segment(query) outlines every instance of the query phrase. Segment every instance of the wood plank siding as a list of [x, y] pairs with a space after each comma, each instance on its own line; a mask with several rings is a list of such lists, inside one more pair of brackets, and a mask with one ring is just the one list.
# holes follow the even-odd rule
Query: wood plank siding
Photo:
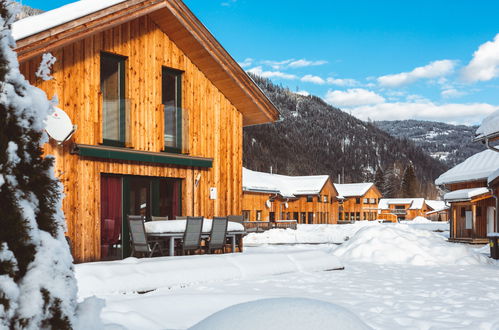
[[[100, 259], [100, 176], [105, 173], [129, 175], [178, 178], [182, 179], [182, 214], [209, 217], [242, 213], [242, 137], [243, 115], [172, 40], [146, 15], [68, 44], [61, 48], [49, 49], [57, 59], [52, 72], [54, 79], [45, 82], [35, 76], [40, 60], [40, 55], [21, 62], [21, 71], [30, 82], [44, 90], [50, 98], [57, 96], [61, 107], [78, 127], [72, 139], [61, 146], [52, 143], [45, 145], [45, 153], [56, 156], [56, 173], [64, 185], [63, 209], [68, 223], [68, 234], [72, 241], [74, 256], [77, 261], [87, 261]], [[160, 152], [164, 149], [163, 109], [161, 96], [162, 66], [182, 70], [182, 108], [186, 109], [189, 127], [189, 155], [213, 159], [212, 168], [204, 168], [126, 161], [107, 160], [70, 154], [71, 144], [102, 145], [102, 98], [100, 94], [100, 63], [101, 51], [126, 57], [126, 97], [129, 101], [129, 121], [130, 137], [126, 147], [141, 151]], [[209, 187], [216, 187], [218, 194], [216, 201], [209, 198]], [[194, 180], [201, 173], [199, 185], [195, 187]]]
[[349, 197], [339, 204], [338, 216], [339, 220], [347, 221], [352, 220], [377, 220], [377, 212], [379, 199], [383, 196], [374, 184], [364, 195], [360, 196], [355, 196]]
[[[271, 220], [271, 211], [274, 215], [274, 220], [296, 220], [300, 223], [321, 224], [333, 224], [337, 223], [338, 206], [337, 198], [337, 192], [329, 179], [321, 190], [319, 195], [301, 195], [291, 199], [283, 198], [275, 194], [246, 191], [243, 192], [243, 200], [242, 204], [243, 212], [247, 214], [250, 221], [257, 221], [257, 212], [261, 212], [261, 221], [267, 221]], [[265, 204], [269, 199], [272, 200], [270, 208]], [[328, 198], [326, 203], [324, 198]]]

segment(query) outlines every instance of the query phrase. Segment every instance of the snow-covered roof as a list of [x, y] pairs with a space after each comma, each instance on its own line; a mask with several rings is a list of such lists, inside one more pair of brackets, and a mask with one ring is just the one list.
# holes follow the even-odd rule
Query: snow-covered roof
[[425, 198], [383, 198], [379, 200], [378, 208], [381, 209], [389, 209], [391, 204], [392, 205], [409, 205], [409, 209], [414, 210], [418, 209], [422, 209], [425, 202]]
[[291, 198], [301, 195], [314, 195], [319, 194], [321, 190], [329, 178], [327, 175], [315, 176], [288, 176], [254, 171], [244, 168], [243, 169], [243, 190], [246, 191], [261, 192], [278, 193], [284, 197]]
[[335, 182], [334, 186], [337, 191], [339, 196], [346, 197], [362, 196], [367, 193], [367, 191], [375, 184], [371, 183], [363, 183], [341, 184], [336, 184]]
[[445, 201], [435, 200], [425, 200], [425, 203], [431, 208], [435, 211], [445, 210], [445, 209], [449, 208]]
[[487, 137], [492, 137], [499, 136], [499, 110], [497, 110], [497, 111], [486, 117], [482, 122], [481, 126], [477, 129], [476, 134], [476, 139], [481, 139]]
[[488, 184], [492, 183], [492, 182], [498, 178], [499, 178], [499, 168], [491, 174], [489, 176], [487, 182], [488, 180]]
[[38, 15], [28, 17], [18, 21], [12, 25], [12, 33], [15, 40], [19, 40], [46, 30], [93, 13], [125, 1], [127, 0], [80, 0], [46, 12]]
[[444, 196], [444, 200], [448, 202], [467, 201], [471, 200], [474, 197], [484, 194], [489, 193], [489, 192], [488, 188], [484, 187], [478, 187], [480, 188], [476, 188], [464, 189], [458, 190], [447, 193]]
[[499, 153], [488, 149], [470, 157], [464, 161], [441, 175], [435, 180], [435, 184], [439, 185], [470, 181], [481, 180], [485, 180], [494, 172], [499, 169]]

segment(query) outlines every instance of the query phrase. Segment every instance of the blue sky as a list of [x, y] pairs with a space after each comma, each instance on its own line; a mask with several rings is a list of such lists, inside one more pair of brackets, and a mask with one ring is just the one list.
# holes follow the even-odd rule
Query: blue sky
[[[499, 35], [498, 17], [499, 1], [483, 0], [476, 2], [462, 0], [376, 1], [368, 0], [346, 1], [317, 1], [211, 0], [185, 0], [186, 3], [235, 59], [247, 70], [262, 75], [295, 91], [314, 94], [362, 119], [407, 119], [412, 118], [471, 124], [479, 123], [488, 114], [499, 109]], [[24, 4], [47, 10], [72, 1], [55, 0], [48, 1], [24, 0]]]

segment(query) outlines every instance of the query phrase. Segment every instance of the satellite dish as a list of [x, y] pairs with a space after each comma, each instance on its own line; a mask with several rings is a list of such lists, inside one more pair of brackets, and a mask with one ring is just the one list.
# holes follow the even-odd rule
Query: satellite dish
[[67, 114], [61, 109], [53, 106], [53, 113], [48, 116], [45, 121], [45, 129], [49, 136], [60, 144], [66, 141], [73, 135], [76, 130], [77, 126], [72, 124], [71, 120]]
[[271, 201], [269, 200], [268, 199], [265, 203], [265, 205], [268, 206], [266, 207], [270, 209], [271, 207]]
[[289, 205], [288, 202], [285, 202], [284, 204], [286, 209], [288, 209]]

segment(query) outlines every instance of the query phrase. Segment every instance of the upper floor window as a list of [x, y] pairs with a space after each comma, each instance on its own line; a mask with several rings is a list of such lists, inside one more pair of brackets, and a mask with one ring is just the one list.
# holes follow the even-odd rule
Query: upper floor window
[[328, 196], [326, 195], [323, 196], [323, 201], [324, 203], [328, 203]]
[[183, 125], [182, 116], [183, 116], [182, 109], [182, 71], [169, 68], [163, 67], [162, 74], [162, 103], [164, 106], [164, 150], [169, 152], [182, 153], [182, 148]]
[[313, 202], [313, 196], [309, 195], [307, 195], [307, 202]]
[[126, 125], [127, 117], [126, 113], [125, 86], [125, 65], [126, 57], [107, 53], [101, 53], [100, 68], [100, 76], [101, 90], [103, 102], [103, 143], [108, 145], [125, 146], [127, 135], [126, 133], [127, 129]]
[[356, 204], [360, 204], [361, 202], [361, 198], [356, 198]]

